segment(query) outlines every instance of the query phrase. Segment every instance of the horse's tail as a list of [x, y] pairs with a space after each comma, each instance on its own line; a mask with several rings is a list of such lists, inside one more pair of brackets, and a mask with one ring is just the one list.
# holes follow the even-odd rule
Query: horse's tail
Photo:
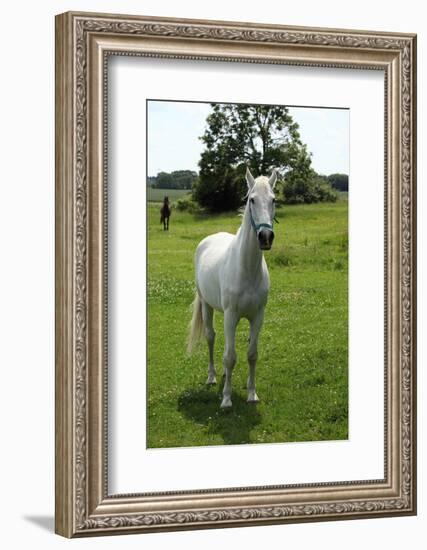
[[197, 291], [196, 292], [195, 298], [192, 304], [192, 312], [193, 310], [192, 318], [189, 325], [189, 331], [187, 343], [187, 351], [190, 355], [192, 353], [201, 339], [203, 334], [203, 327], [202, 308], [202, 304], [201, 300]]

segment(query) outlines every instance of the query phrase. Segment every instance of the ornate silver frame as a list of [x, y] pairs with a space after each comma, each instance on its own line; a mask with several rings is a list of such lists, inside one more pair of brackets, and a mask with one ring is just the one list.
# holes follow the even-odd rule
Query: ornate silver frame
[[[411, 34], [321, 29], [256, 24], [81, 13], [66, 13], [56, 17], [56, 508], [56, 532], [67, 537], [324, 520], [416, 514], [416, 324], [416, 202], [415, 187], [416, 165], [416, 36]], [[385, 72], [386, 260], [386, 369], [385, 479], [288, 486], [123, 495], [108, 495], [106, 479], [106, 396], [105, 295], [104, 274], [106, 258], [105, 241], [106, 61], [107, 55], [137, 55], [193, 59], [292, 64], [326, 67], [366, 68]]]

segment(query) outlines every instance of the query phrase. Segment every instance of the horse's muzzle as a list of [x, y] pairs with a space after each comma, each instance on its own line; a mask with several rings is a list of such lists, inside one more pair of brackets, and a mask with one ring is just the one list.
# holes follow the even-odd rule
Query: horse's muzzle
[[274, 238], [274, 231], [271, 230], [267, 228], [264, 228], [259, 231], [258, 235], [258, 239], [260, 247], [263, 250], [269, 250], [271, 249]]

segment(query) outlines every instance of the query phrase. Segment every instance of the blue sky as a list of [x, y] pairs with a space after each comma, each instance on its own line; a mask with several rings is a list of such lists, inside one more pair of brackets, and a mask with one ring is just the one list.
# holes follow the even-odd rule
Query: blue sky
[[[148, 176], [154, 176], [161, 171], [170, 172], [174, 170], [189, 169], [198, 171], [198, 163], [203, 146], [202, 140], [198, 139], [204, 132], [206, 118], [211, 109], [209, 104], [203, 103], [156, 101], [148, 101]], [[307, 144], [308, 149], [312, 154], [312, 166], [319, 173], [327, 175], [334, 173], [349, 173], [349, 111], [342, 109], [333, 109], [306, 107], [289, 107], [290, 114], [299, 125], [299, 129], [302, 141]]]

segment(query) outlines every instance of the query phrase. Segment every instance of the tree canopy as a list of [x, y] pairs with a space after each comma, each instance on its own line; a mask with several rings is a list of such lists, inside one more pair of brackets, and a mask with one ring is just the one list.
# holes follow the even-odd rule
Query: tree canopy
[[[297, 202], [316, 202], [320, 200], [334, 200], [335, 196], [333, 192], [323, 193], [325, 186], [315, 179], [317, 175], [311, 166], [311, 156], [300, 137], [298, 124], [292, 118], [287, 107], [281, 106], [233, 104], [212, 104], [212, 113], [207, 117], [205, 134], [200, 137], [205, 146], [199, 162], [200, 170], [199, 178], [193, 187], [193, 198], [202, 206], [214, 211], [219, 211], [235, 209], [240, 205], [246, 192], [244, 176], [247, 165], [255, 176], [269, 175], [273, 168], [277, 168], [281, 182], [279, 189], [285, 202], [293, 202], [295, 193], [299, 194]], [[313, 186], [317, 186], [317, 192], [311, 192]]]
[[160, 172], [154, 177], [148, 177], [147, 182], [148, 185], [155, 188], [168, 189], [191, 189], [193, 184], [197, 177], [197, 173], [191, 170], [177, 170], [170, 173], [164, 171]]
[[348, 190], [348, 179], [349, 179], [347, 174], [336, 173], [329, 175], [327, 178], [329, 182], [333, 188], [338, 190], [347, 192]]

